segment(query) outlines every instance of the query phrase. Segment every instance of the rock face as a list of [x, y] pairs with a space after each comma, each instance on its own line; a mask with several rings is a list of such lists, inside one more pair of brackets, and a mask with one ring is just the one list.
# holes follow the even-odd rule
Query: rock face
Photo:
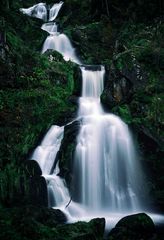
[[70, 185], [72, 177], [71, 172], [73, 165], [74, 153], [76, 145], [76, 138], [78, 134], [80, 126], [80, 122], [78, 121], [74, 121], [69, 125], [65, 126], [64, 135], [64, 136], [63, 140], [61, 144], [61, 148], [59, 152], [58, 153], [57, 160], [59, 160], [60, 171], [60, 175], [65, 178], [68, 185]]
[[144, 86], [146, 81], [147, 81], [147, 77], [145, 73], [141, 70], [140, 66], [135, 62], [130, 69], [128, 67], [122, 68], [124, 69], [118, 70], [113, 63], [109, 69], [107, 66], [107, 69], [106, 84], [103, 92], [101, 98], [102, 103], [111, 109], [113, 107], [117, 105], [127, 103], [131, 100], [132, 96], [135, 92], [137, 90]]
[[108, 80], [105, 88], [101, 96], [101, 101], [103, 104], [104, 105], [110, 109], [117, 105], [122, 103], [126, 103], [128, 101], [132, 94], [132, 83], [126, 78], [119, 73], [117, 72], [111, 71], [108, 75]]
[[42, 173], [41, 169], [39, 165], [35, 160], [31, 160], [29, 161], [27, 160], [24, 164], [25, 166], [25, 170], [26, 168], [27, 173], [30, 177], [39, 176], [43, 175], [42, 174]]
[[140, 214], [136, 214], [125, 217], [121, 219], [111, 231], [108, 236], [108, 240], [128, 240], [126, 239], [133, 240], [137, 240], [141, 239], [148, 240], [153, 239], [153, 236], [155, 236], [155, 228], [154, 224], [152, 220], [149, 216], [144, 213], [138, 213]]
[[47, 190], [47, 186], [45, 178], [41, 176], [42, 174], [42, 172], [39, 165], [38, 164], [35, 160], [27, 160], [25, 163], [25, 168], [27, 176], [27, 183], [26, 181], [28, 192], [28, 202], [36, 206], [43, 206], [47, 207], [48, 205]]

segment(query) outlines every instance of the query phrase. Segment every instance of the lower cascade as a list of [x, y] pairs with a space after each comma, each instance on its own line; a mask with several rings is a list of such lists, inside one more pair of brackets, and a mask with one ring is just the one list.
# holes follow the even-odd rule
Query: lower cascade
[[[70, 41], [66, 35], [58, 32], [58, 28], [56, 22], [50, 22], [42, 25], [42, 30], [47, 31], [49, 34], [43, 46], [42, 53], [50, 49], [57, 51], [62, 54], [65, 60], [70, 60], [80, 65], [82, 80], [82, 94], [79, 100], [79, 107], [77, 119], [80, 121], [80, 129], [76, 141], [76, 145], [72, 173], [73, 176], [69, 190], [64, 179], [60, 175], [59, 163], [57, 154], [62, 144], [65, 126], [60, 127], [55, 125], [50, 128], [40, 145], [35, 150], [31, 158], [37, 161], [47, 182], [48, 198], [49, 207], [60, 209], [66, 214], [69, 222], [80, 220], [88, 220], [94, 217], [106, 217], [106, 222], [110, 221], [110, 228], [123, 216], [136, 212], [145, 211], [145, 204], [143, 196], [145, 190], [141, 167], [137, 159], [133, 141], [128, 127], [119, 117], [112, 114], [105, 113], [101, 105], [100, 98], [104, 88], [104, 82], [105, 70], [104, 66], [92, 66], [82, 65], [75, 52]], [[43, 19], [47, 18], [47, 11], [45, 4], [41, 3], [29, 8], [20, 10], [25, 14]], [[62, 1], [58, 4], [54, 4], [50, 11], [49, 22], [55, 19], [63, 3]]]
[[83, 205], [88, 207], [94, 211], [101, 211], [105, 210], [116, 211], [126, 211], [128, 210], [135, 211], [141, 206], [138, 197], [138, 187], [141, 177], [138, 173], [140, 170], [137, 164], [133, 147], [133, 143], [127, 126], [120, 118], [112, 114], [106, 114], [104, 113], [100, 103], [100, 95], [103, 89], [103, 79], [105, 72], [103, 66], [101, 69], [96, 71], [88, 70], [82, 67], [83, 87], [82, 91], [83, 93], [79, 103], [79, 116], [82, 120], [80, 132], [77, 139], [77, 144], [74, 162], [75, 162], [74, 171], [75, 179], [73, 183], [77, 187], [73, 187], [78, 191], [77, 195], [79, 196], [78, 201]]
[[66, 213], [68, 220], [73, 221], [80, 219], [92, 218], [94, 216], [106, 216], [106, 213], [124, 213], [141, 211], [143, 204], [139, 196], [142, 184], [142, 179], [140, 167], [136, 160], [135, 152], [131, 136], [127, 125], [118, 117], [112, 114], [106, 114], [103, 110], [100, 101], [100, 96], [103, 90], [103, 86], [105, 70], [103, 66], [99, 66], [99, 70], [88, 70], [83, 66], [81, 67], [82, 77], [82, 96], [79, 100], [79, 107], [78, 118], [81, 122], [81, 126], [77, 138], [77, 142], [74, 159], [72, 189], [75, 189], [70, 193], [66, 185], [65, 180], [58, 176], [60, 171], [56, 156], [62, 142], [64, 131], [64, 127], [52, 126], [47, 133], [41, 143], [34, 152], [32, 158], [38, 162], [42, 170], [43, 175], [47, 182], [49, 205], [51, 207], [59, 208]]

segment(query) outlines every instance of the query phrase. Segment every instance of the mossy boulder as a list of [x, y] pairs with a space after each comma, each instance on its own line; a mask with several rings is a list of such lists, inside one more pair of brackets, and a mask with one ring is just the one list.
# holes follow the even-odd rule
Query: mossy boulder
[[69, 224], [64, 226], [63, 225], [58, 227], [58, 230], [60, 233], [61, 234], [59, 239], [64, 240], [102, 240], [103, 238], [104, 231], [105, 227], [105, 219], [103, 218], [96, 218], [98, 219], [93, 219], [89, 222], [88, 223], [84, 222], [78, 222], [73, 224]]
[[133, 240], [137, 240], [141, 239], [148, 240], [152, 238], [154, 236], [155, 232], [155, 226], [152, 220], [149, 216], [144, 213], [138, 213], [140, 214], [136, 214], [125, 217], [121, 219], [111, 231], [108, 236], [108, 240], [126, 240], [128, 239]]
[[24, 167], [28, 176], [32, 177], [33, 176], [40, 176], [42, 175], [42, 171], [37, 161], [33, 160], [26, 160], [24, 164]]

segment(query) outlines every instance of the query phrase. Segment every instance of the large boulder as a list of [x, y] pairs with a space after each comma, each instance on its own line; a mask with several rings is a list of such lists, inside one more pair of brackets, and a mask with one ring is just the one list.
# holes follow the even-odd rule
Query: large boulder
[[26, 172], [28, 176], [32, 177], [33, 176], [40, 176], [42, 175], [42, 171], [37, 161], [33, 160], [27, 160], [26, 162], [25, 160], [24, 167]]
[[80, 122], [79, 121], [75, 121], [70, 124], [65, 126], [64, 135], [64, 137], [62, 141], [60, 151], [59, 151], [57, 156], [57, 160], [59, 160], [60, 174], [60, 176], [65, 178], [68, 185], [70, 185], [72, 177], [72, 173], [73, 165], [74, 155], [76, 144], [76, 138], [78, 134], [80, 126]]
[[152, 220], [149, 216], [144, 213], [141, 213], [132, 215], [122, 218], [116, 225], [115, 228], [112, 229], [108, 236], [108, 240], [140, 240], [138, 239], [150, 240], [155, 234], [155, 226]]
[[41, 176], [34, 176], [29, 178], [29, 200], [30, 204], [38, 206], [43, 206], [47, 207], [48, 205], [48, 199], [47, 186], [45, 178]]

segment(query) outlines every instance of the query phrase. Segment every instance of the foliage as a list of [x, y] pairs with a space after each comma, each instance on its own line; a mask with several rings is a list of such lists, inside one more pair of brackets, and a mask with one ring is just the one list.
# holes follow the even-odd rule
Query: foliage
[[128, 105], [119, 105], [121, 106], [117, 106], [112, 109], [112, 112], [120, 116], [127, 124], [131, 124], [134, 120], [131, 115], [131, 113], [129, 109]]
[[88, 223], [80, 222], [73, 224], [64, 225], [63, 221], [59, 222], [61, 217], [56, 210], [42, 208], [38, 208], [31, 206], [25, 206], [27, 207], [15, 208], [10, 209], [4, 208], [5, 209], [0, 208], [0, 229], [1, 227], [0, 238], [2, 239], [13, 240], [17, 240], [21, 239], [26, 240], [31, 239], [52, 240], [50, 239], [59, 240], [64, 240], [85, 239], [90, 239], [99, 240], [103, 239], [104, 223], [104, 219], [94, 219]]
[[[52, 59], [47, 55], [42, 57], [39, 51], [46, 36], [46, 33], [40, 29], [42, 22], [39, 20], [27, 17], [18, 11], [22, 4], [17, 2], [12, 2], [3, 9], [1, 13], [0, 20], [2, 23], [0, 29], [2, 37], [1, 47], [4, 52], [0, 57], [1, 68], [0, 69], [0, 84], [1, 88], [0, 93], [0, 130], [1, 140], [0, 147], [1, 151], [0, 162], [0, 203], [8, 205], [15, 204], [15, 197], [21, 205], [22, 200], [26, 201], [23, 195], [20, 198], [20, 182], [24, 175], [24, 170], [20, 167], [22, 163], [31, 153], [33, 149], [43, 136], [43, 133], [53, 124], [63, 124], [63, 112], [70, 112], [74, 111], [74, 107], [67, 99], [73, 91], [74, 85], [73, 81], [74, 64], [69, 62], [65, 63], [60, 54], [55, 53], [51, 53]], [[25, 187], [27, 187], [26, 180], [24, 180]]]

